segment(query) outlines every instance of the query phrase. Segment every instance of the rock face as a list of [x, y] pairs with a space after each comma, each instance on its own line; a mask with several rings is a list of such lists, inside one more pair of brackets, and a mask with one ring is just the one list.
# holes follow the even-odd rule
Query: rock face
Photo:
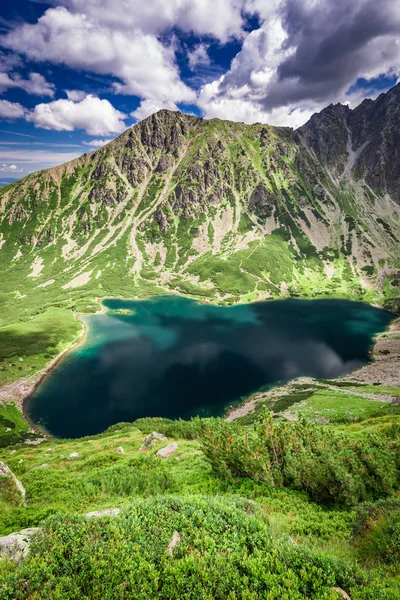
[[400, 204], [400, 169], [393, 166], [400, 164], [400, 84], [380, 96], [374, 101], [366, 99], [354, 110], [340, 104], [329, 106], [319, 113], [312, 116], [308, 123], [301, 127], [297, 132], [323, 163], [341, 176], [348, 168], [354, 177], [363, 178], [372, 189], [386, 192]]
[[1, 484], [1, 479], [5, 478], [6, 482], [8, 482], [12, 485], [7, 485], [8, 491], [12, 493], [13, 489], [14, 488], [20, 504], [25, 504], [26, 493], [25, 489], [23, 485], [9, 468], [6, 464], [0, 461], [0, 486]]
[[[12, 299], [14, 281], [19, 277], [21, 294], [34, 260], [44, 265], [35, 278], [37, 295], [45, 294], [44, 282], [54, 281], [54, 301], [65, 302], [64, 289], [83, 287], [94, 292], [100, 286], [107, 295], [124, 295], [127, 285], [161, 285], [165, 290], [236, 301], [251, 293], [256, 298], [309, 295], [311, 280], [315, 294], [333, 293], [371, 301], [399, 297], [400, 281], [396, 276], [400, 259], [400, 84], [374, 101], [367, 100], [354, 110], [342, 105], [330, 105], [297, 130], [258, 124], [250, 125], [217, 120], [208, 121], [164, 109], [148, 117], [105, 146], [60, 167], [34, 173], [0, 191], [0, 263], [2, 267], [2, 291]], [[47, 245], [52, 244], [52, 260], [48, 261]], [[86, 278], [79, 278], [83, 264]], [[378, 290], [370, 299], [372, 289]]]
[[176, 452], [178, 448], [178, 443], [174, 442], [157, 451], [156, 456], [163, 458], [167, 458], [171, 456]]

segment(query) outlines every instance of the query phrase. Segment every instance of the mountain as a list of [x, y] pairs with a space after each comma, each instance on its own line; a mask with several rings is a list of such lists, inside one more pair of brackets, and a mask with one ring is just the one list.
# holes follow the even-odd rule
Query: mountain
[[354, 110], [340, 104], [326, 108], [297, 130], [259, 124], [247, 125], [215, 119], [206, 120], [163, 109], [128, 130], [107, 145], [59, 167], [36, 172], [0, 190], [0, 259], [2, 267], [1, 322], [7, 333], [5, 357], [10, 357], [22, 339], [24, 347], [37, 349], [38, 331], [44, 336], [39, 346], [56, 354], [79, 330], [71, 311], [97, 311], [96, 298], [107, 296], [139, 297], [173, 291], [219, 302], [233, 302], [275, 297], [334, 295], [394, 306], [398, 295], [400, 259], [400, 118], [400, 85], [373, 101], [366, 100]]

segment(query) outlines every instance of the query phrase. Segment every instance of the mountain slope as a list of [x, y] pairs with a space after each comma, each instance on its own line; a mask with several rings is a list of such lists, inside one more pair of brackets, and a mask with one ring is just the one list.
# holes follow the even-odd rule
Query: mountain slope
[[[400, 86], [374, 101], [366, 101], [353, 111], [341, 105], [327, 107], [297, 131], [257, 124], [249, 126], [215, 119], [207, 121], [176, 112], [160, 111], [132, 128], [106, 146], [59, 167], [35, 173], [0, 191], [0, 259], [2, 267], [2, 311], [0, 336], [6, 349], [0, 358], [9, 359], [23, 338], [23, 346], [37, 353], [38, 331], [43, 338], [39, 345], [55, 356], [80, 330], [70, 311], [95, 311], [95, 298], [110, 295], [136, 296], [174, 291], [217, 301], [233, 302], [285, 296], [337, 295], [382, 303], [398, 296], [397, 272], [400, 266], [400, 187], [398, 176]], [[25, 365], [18, 365], [19, 370], [25, 372]]]

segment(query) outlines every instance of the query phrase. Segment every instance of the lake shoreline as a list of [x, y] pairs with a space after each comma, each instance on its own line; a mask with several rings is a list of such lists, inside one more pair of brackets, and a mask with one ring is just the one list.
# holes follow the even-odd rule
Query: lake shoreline
[[[376, 335], [371, 350], [371, 360], [364, 365], [344, 375], [330, 380], [348, 383], [350, 389], [352, 383], [379, 385], [400, 387], [400, 319], [397, 315], [389, 325], [387, 330]], [[314, 386], [315, 380], [309, 377], [299, 377], [288, 381], [266, 392], [257, 392], [253, 393], [239, 404], [227, 409], [224, 415], [225, 420], [232, 421], [239, 419], [255, 412], [258, 404], [265, 402], [266, 398], [292, 393], [292, 386], [297, 384]]]
[[[41, 384], [52, 372], [69, 352], [86, 341], [88, 327], [83, 318], [94, 314], [99, 315], [107, 312], [107, 308], [102, 306], [102, 302], [110, 298], [107, 296], [95, 299], [101, 309], [92, 314], [74, 313], [74, 317], [82, 324], [82, 332], [41, 371], [31, 376], [7, 384], [0, 389], [0, 403], [14, 403], [20, 411], [24, 419], [29, 426], [30, 431], [48, 438], [54, 437], [42, 427], [32, 422], [28, 415], [27, 408], [30, 398]], [[233, 406], [225, 411], [223, 418], [230, 421], [253, 412], [259, 401], [254, 398], [258, 393], [253, 393], [237, 407]], [[381, 333], [376, 336], [371, 351], [372, 361], [349, 374], [336, 379], [350, 378], [361, 370], [367, 373], [369, 368], [376, 363], [375, 348], [381, 338], [386, 336], [391, 330], [393, 325], [397, 322], [400, 331], [400, 319], [396, 316], [386, 332]], [[292, 379], [274, 388], [274, 392], [284, 394], [286, 389], [297, 379]], [[112, 297], [112, 299], [131, 300], [123, 297]], [[139, 298], [134, 301], [146, 300], [146, 298]], [[196, 302], [204, 303], [193, 298]], [[399, 373], [400, 371], [400, 358], [399, 360]], [[311, 378], [299, 378], [307, 380]]]

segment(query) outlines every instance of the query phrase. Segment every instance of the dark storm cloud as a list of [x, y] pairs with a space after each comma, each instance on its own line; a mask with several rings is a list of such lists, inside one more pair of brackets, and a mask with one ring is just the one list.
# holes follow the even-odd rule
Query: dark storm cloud
[[372, 71], [378, 76], [380, 63], [383, 70], [392, 57], [393, 67], [399, 67], [399, 46], [395, 36], [400, 33], [400, 2], [393, 0], [354, 0], [324, 0], [312, 3], [305, 0], [289, 0], [282, 5], [282, 23], [288, 36], [283, 48], [296, 50], [278, 66], [276, 80], [261, 103], [265, 109], [309, 100], [320, 101], [328, 101], [340, 91], [344, 92], [359, 76], [367, 76]]

